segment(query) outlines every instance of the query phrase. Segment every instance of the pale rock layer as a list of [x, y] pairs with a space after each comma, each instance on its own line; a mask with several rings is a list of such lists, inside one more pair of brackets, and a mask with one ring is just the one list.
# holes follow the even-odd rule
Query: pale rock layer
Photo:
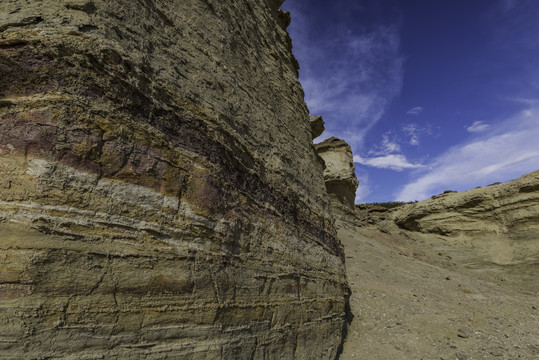
[[[353, 227], [355, 215], [354, 216], [355, 207], [354, 203], [358, 181], [355, 173], [355, 169], [351, 147], [343, 140], [333, 137], [315, 145], [317, 152], [324, 164], [324, 179], [331, 204], [332, 212], [337, 219], [339, 224], [346, 224]], [[311, 123], [315, 122], [320, 120], [311, 119]]]

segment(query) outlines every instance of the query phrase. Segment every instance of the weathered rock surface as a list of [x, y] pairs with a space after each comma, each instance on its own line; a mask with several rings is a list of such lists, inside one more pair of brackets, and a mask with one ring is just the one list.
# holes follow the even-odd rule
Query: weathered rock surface
[[433, 260], [423, 254], [420, 261], [417, 253], [421, 248], [428, 249], [430, 245], [425, 243], [412, 247], [400, 237], [392, 233], [384, 233], [372, 225], [352, 229], [343, 227], [339, 228], [339, 236], [345, 247], [347, 272], [352, 291], [351, 306], [354, 318], [350, 326], [341, 360], [354, 360], [358, 359], [381, 360], [393, 359], [406, 360], [429, 359], [536, 359], [539, 355], [537, 322], [539, 294], [521, 288], [505, 274], [506, 281], [484, 281], [458, 265], [449, 267], [433, 265]]
[[327, 190], [331, 203], [332, 211], [335, 217], [342, 218], [341, 224], [348, 224], [354, 227], [355, 195], [358, 184], [357, 178], [355, 174], [355, 168], [351, 148], [344, 140], [333, 137], [315, 145], [315, 148], [325, 164], [324, 177]]
[[388, 219], [391, 213], [391, 209], [385, 208], [382, 206], [374, 204], [355, 204], [355, 226], [359, 227], [376, 224], [384, 220]]
[[318, 137], [324, 132], [325, 128], [325, 123], [322, 117], [323, 116], [318, 115], [316, 116], [311, 116], [310, 119], [311, 130], [312, 138], [314, 139]]
[[0, 2], [0, 359], [52, 358], [57, 359], [243, 359], [333, 359], [337, 355], [345, 329], [348, 293], [342, 247], [336, 239], [320, 162], [312, 144], [310, 123], [286, 27], [289, 17], [277, 8], [283, 1], [150, 0], [146, 1], [12, 0]]
[[372, 210], [367, 213], [358, 206], [358, 224], [375, 224], [381, 230], [398, 238], [398, 243], [413, 249], [417, 256], [448, 268], [460, 266], [479, 276], [494, 280], [502, 279], [507, 276], [521, 287], [538, 292], [539, 259], [539, 170], [512, 181], [496, 184], [459, 193], [447, 191], [430, 199], [413, 204], [409, 204], [387, 211], [376, 212]]
[[510, 271], [522, 275], [521, 281], [537, 286], [539, 256], [539, 170], [509, 182], [471, 190], [460, 193], [448, 192], [418, 203], [404, 206], [395, 213], [395, 223], [400, 227], [410, 231], [418, 236], [431, 235], [433, 248], [470, 268], [482, 272], [496, 273]]
[[403, 207], [398, 213], [395, 218], [397, 225], [408, 230], [445, 235], [478, 234], [489, 233], [502, 234], [523, 240], [536, 239], [539, 235], [539, 170], [513, 181], [492, 185], [482, 188], [478, 188], [460, 193], [448, 191], [421, 202]]

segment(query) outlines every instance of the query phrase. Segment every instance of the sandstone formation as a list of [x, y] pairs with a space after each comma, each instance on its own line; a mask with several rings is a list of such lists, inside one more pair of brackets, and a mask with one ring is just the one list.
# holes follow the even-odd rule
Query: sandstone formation
[[391, 210], [375, 212], [373, 208], [367, 214], [362, 206], [358, 206], [356, 223], [361, 224], [370, 223], [398, 239], [398, 243], [409, 247], [426, 259], [449, 268], [460, 266], [479, 276], [495, 279], [503, 278], [504, 275], [515, 277], [513, 281], [530, 290], [538, 291], [537, 279], [539, 274], [539, 170], [509, 182], [499, 183], [462, 192], [447, 191], [430, 199], [413, 204], [407, 204]]
[[380, 221], [388, 219], [391, 212], [389, 209], [379, 205], [373, 204], [355, 204], [355, 224], [357, 227], [361, 227], [369, 225], [373, 225], [379, 223]]
[[[291, 18], [278, 8], [283, 1], [153, 0], [136, 1], [74, 0], [0, 1], [0, 359], [335, 359], [345, 334], [349, 291], [344, 272], [344, 256], [334, 228], [326, 187], [341, 201], [354, 203], [347, 192], [355, 182], [337, 177], [324, 184], [323, 167], [313, 147], [309, 115], [297, 77], [298, 65], [291, 53], [291, 41], [285, 29]], [[328, 142], [327, 174], [343, 146]]]
[[357, 178], [355, 174], [355, 168], [351, 148], [344, 140], [333, 137], [315, 145], [316, 150], [323, 161], [325, 166], [324, 173], [324, 177], [327, 190], [331, 202], [332, 212], [336, 218], [341, 218], [343, 224], [354, 225], [354, 207], [355, 195], [358, 184]]
[[539, 170], [509, 182], [495, 184], [485, 187], [481, 187], [460, 193], [452, 191], [446, 191], [442, 194], [434, 196], [430, 199], [401, 208], [395, 219], [396, 223], [402, 228], [413, 231], [457, 236], [462, 234], [479, 235], [490, 233], [505, 235], [510, 238], [518, 238], [524, 241], [539, 238]]
[[458, 264], [454, 266], [437, 266], [438, 253], [428, 253], [430, 243], [407, 242], [405, 238], [392, 232], [385, 233], [370, 225], [352, 229], [341, 227], [338, 232], [345, 249], [347, 273], [352, 291], [350, 303], [354, 318], [349, 328], [341, 360], [355, 360], [359, 359], [380, 360], [394, 359], [403, 360], [434, 359], [460, 360], [485, 359], [491, 360], [506, 359], [536, 359], [539, 355], [537, 318], [539, 294], [522, 288], [518, 280], [521, 274], [498, 273], [498, 278], [485, 281]]

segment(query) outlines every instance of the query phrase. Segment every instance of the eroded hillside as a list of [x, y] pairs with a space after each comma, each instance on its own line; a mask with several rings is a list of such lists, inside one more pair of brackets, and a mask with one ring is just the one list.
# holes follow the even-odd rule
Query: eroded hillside
[[351, 307], [354, 317], [344, 349], [343, 359], [367, 358], [372, 359], [531, 359], [539, 356], [538, 308], [539, 304], [539, 182], [539, 170], [509, 182], [476, 189], [460, 193], [448, 192], [415, 204], [407, 204], [390, 209], [374, 205], [356, 205], [356, 227], [339, 224], [339, 236], [344, 245], [347, 258], [347, 273], [352, 288]]
[[539, 260], [539, 171], [534, 171], [515, 180], [461, 192], [446, 192], [419, 203], [409, 204], [386, 211], [379, 209], [362, 210], [360, 205], [357, 210], [357, 224], [371, 223], [378, 229], [394, 236], [394, 245], [407, 247], [418, 256], [434, 264], [449, 268], [459, 268], [475, 276], [494, 281], [503, 281], [504, 277], [516, 286], [534, 291], [538, 291]]

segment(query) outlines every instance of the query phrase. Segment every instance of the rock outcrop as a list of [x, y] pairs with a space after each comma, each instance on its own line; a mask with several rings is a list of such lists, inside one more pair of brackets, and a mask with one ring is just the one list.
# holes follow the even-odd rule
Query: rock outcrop
[[[538, 294], [528, 291], [521, 286], [522, 273], [514, 273], [512, 277], [506, 272], [497, 272], [497, 278], [485, 281], [459, 264], [458, 256], [453, 258], [456, 265], [437, 267], [436, 260], [444, 256], [437, 253], [424, 254], [431, 250], [431, 243], [427, 241], [429, 234], [424, 234], [423, 243], [418, 236], [411, 239], [395, 230], [385, 233], [378, 230], [375, 226], [367, 225], [353, 229], [339, 228], [339, 236], [345, 248], [347, 273], [352, 290], [351, 309], [356, 316], [348, 329], [349, 333], [340, 360], [373, 359], [397, 359], [401, 360], [436, 359], [535, 359], [539, 354], [537, 343], [537, 306]], [[362, 212], [373, 220], [376, 216], [384, 217], [383, 211]], [[538, 291], [536, 277], [534, 291]], [[405, 231], [412, 236], [417, 233]]]
[[325, 123], [322, 117], [323, 116], [318, 115], [316, 116], [310, 116], [311, 132], [313, 140], [318, 137], [324, 132], [325, 128]]
[[481, 187], [460, 193], [452, 191], [447, 191], [428, 200], [407, 206], [401, 209], [395, 219], [397, 224], [404, 229], [426, 233], [431, 233], [456, 236], [465, 234], [471, 236], [481, 235], [489, 233], [504, 235], [524, 241], [539, 238], [539, 170], [509, 182], [495, 184], [485, 187]]
[[290, 16], [278, 9], [282, 1], [150, 0], [136, 2], [95, 0], [38, 1], [12, 0], [0, 3], [0, 359], [54, 358], [59, 359], [216, 359], [335, 359], [343, 341], [349, 292], [344, 271], [344, 256], [334, 228], [320, 160], [313, 147], [309, 115], [297, 77], [298, 65], [291, 53], [291, 41], [285, 30]]
[[461, 266], [478, 275], [496, 280], [508, 274], [516, 284], [524, 288], [538, 291], [537, 285], [539, 250], [539, 177], [539, 170], [509, 182], [499, 183], [462, 192], [447, 191], [430, 199], [412, 204], [408, 204], [383, 212], [366, 211], [361, 207], [357, 207], [358, 224], [373, 223], [381, 230], [398, 238], [398, 243], [414, 249], [421, 259], [451, 268]]
[[357, 178], [355, 174], [355, 169], [351, 147], [343, 140], [333, 137], [315, 145], [316, 150], [323, 161], [325, 166], [324, 173], [324, 177], [327, 191], [331, 202], [332, 212], [337, 219], [342, 220], [343, 223], [354, 227], [355, 195], [358, 184]]

